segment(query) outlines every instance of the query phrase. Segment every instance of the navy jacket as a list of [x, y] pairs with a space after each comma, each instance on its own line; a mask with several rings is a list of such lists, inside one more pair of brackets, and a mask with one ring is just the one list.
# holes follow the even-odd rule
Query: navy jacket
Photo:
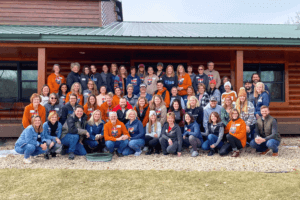
[[86, 129], [89, 133], [90, 134], [90, 138], [87, 139], [95, 140], [95, 136], [98, 134], [99, 134], [103, 135], [104, 127], [104, 121], [102, 120], [100, 124], [97, 126], [96, 124], [92, 125], [89, 125], [87, 122]]
[[190, 109], [186, 108], [185, 112], [191, 114], [199, 125], [200, 127], [201, 132], [204, 132], [205, 131], [203, 125], [203, 107], [197, 107], [193, 109]]
[[126, 124], [127, 125], [125, 125], [131, 137], [130, 139], [132, 140], [137, 139], [145, 139], [145, 134], [143, 125], [141, 121], [140, 121], [136, 118], [131, 124], [129, 120]]
[[199, 125], [195, 120], [194, 122], [188, 125], [186, 124], [184, 127], [184, 131], [183, 136], [187, 136], [192, 135], [197, 138], [200, 138], [198, 139], [202, 142], [200, 143], [203, 144], [203, 141], [202, 134], [201, 134]]
[[163, 83], [164, 87], [168, 88], [167, 89], [170, 93], [171, 95], [171, 91], [172, 87], [175, 87], [173, 86], [177, 87], [178, 85], [178, 77], [176, 75], [173, 77], [167, 77], [165, 74], [162, 78]]
[[254, 98], [253, 104], [255, 108], [255, 110], [254, 115], [259, 114], [259, 116], [262, 116], [260, 110], [260, 108], [262, 105], [269, 106], [270, 101], [268, 93], [266, 91], [264, 92], [257, 97], [257, 104], [255, 99]]
[[209, 79], [207, 75], [205, 74], [201, 75], [197, 74], [192, 81], [192, 84], [195, 92], [196, 94], [198, 90], [198, 86], [201, 82], [202, 83], [206, 86], [205, 87], [207, 91], [209, 84]]
[[67, 85], [70, 91], [71, 89], [71, 88], [73, 84], [73, 83], [77, 82], [80, 83], [80, 75], [78, 73], [74, 73], [73, 71], [69, 73], [67, 77]]
[[[104, 81], [103, 79], [103, 85], [105, 85], [107, 89], [107, 92], [114, 92], [114, 78], [112, 74], [111, 73], [107, 73], [106, 76], [106, 80]], [[98, 92], [99, 90], [101, 88], [98, 88]], [[103, 71], [102, 73], [104, 73]]]
[[89, 75], [86, 75], [82, 73], [80, 76], [80, 83], [82, 88], [82, 92], [83, 91], [88, 89], [87, 84], [90, 78]]
[[105, 84], [103, 83], [105, 82], [103, 82], [101, 74], [96, 72], [95, 74], [91, 74], [90, 77], [90, 79], [94, 81], [97, 87], [98, 92], [100, 88], [100, 87]]
[[135, 75], [135, 77], [133, 77], [130, 75], [127, 76], [126, 85], [126, 90], [128, 85], [128, 84], [132, 84], [134, 88], [133, 93], [133, 94], [138, 95], [139, 93], [139, 89], [141, 82], [141, 81], [139, 77], [140, 76]]

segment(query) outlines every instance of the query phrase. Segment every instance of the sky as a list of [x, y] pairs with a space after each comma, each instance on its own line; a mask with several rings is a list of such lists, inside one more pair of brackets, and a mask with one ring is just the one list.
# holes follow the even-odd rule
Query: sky
[[193, 22], [216, 23], [253, 23], [276, 24], [282, 24], [286, 22], [289, 17], [294, 17], [297, 11], [300, 11], [300, 0], [213, 0], [209, 1], [197, 0], [122, 0], [123, 14], [124, 21], [160, 22]]

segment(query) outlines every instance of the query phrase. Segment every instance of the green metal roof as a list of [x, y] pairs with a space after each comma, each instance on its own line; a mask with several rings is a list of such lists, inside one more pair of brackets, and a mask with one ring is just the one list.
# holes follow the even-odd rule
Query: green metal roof
[[189, 45], [207, 45], [211, 44], [228, 45], [294, 45], [300, 45], [300, 30], [297, 30], [297, 25], [281, 24], [235, 24], [213, 23], [171, 23], [149, 22], [116, 22], [104, 27], [97, 28], [93, 27], [70, 27], [26, 26], [14, 26], [4, 25], [0, 26], [0, 41], [14, 41], [55, 42], [97, 43], [112, 43], [135, 44], [166, 44]]

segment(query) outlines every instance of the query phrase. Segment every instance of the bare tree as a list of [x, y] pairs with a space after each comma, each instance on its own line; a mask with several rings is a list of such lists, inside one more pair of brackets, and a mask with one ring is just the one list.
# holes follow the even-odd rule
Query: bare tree
[[286, 20], [285, 24], [300, 24], [300, 11], [296, 12], [296, 13], [295, 17], [289, 17], [287, 21]]

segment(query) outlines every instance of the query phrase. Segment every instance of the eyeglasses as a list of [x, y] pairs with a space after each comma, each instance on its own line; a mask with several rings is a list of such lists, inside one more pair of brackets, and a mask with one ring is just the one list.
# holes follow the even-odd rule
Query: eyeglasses
[[203, 70], [205, 69], [198, 69], [198, 71]]
[[56, 100], [58, 98], [54, 97], [49, 98], [52, 100], [55, 99]]

